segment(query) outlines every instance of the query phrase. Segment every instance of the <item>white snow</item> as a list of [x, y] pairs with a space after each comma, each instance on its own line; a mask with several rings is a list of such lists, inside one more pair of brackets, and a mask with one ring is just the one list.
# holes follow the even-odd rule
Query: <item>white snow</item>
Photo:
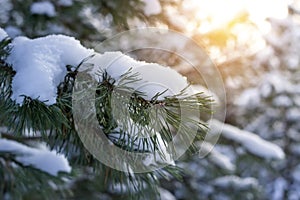
[[58, 5], [68, 7], [73, 5], [73, 0], [59, 0], [58, 3]]
[[284, 199], [284, 192], [287, 188], [287, 182], [284, 178], [280, 177], [279, 177], [274, 181], [274, 185], [272, 197], [273, 200], [280, 200]]
[[[150, 99], [158, 93], [166, 92], [157, 99], [162, 99], [167, 96], [174, 95], [179, 93], [188, 86], [187, 79], [171, 68], [162, 66], [154, 63], [148, 63], [141, 61], [137, 61], [126, 55], [120, 52], [107, 52], [103, 54], [96, 54], [93, 58], [88, 61], [88, 63], [94, 63], [94, 68], [89, 72], [96, 80], [100, 80], [96, 73], [100, 70], [106, 70], [111, 77], [118, 81], [124, 73], [128, 72], [128, 70], [132, 69], [132, 74], [136, 73], [141, 80], [127, 85], [145, 94], [145, 99]], [[80, 69], [85, 71], [85, 68]]]
[[63, 80], [66, 74], [66, 65], [71, 65], [76, 67], [82, 60], [92, 54], [93, 51], [81, 46], [80, 42], [71, 37], [60, 35], [49, 35], [49, 36], [33, 39], [29, 39], [25, 37], [18, 37], [13, 40], [12, 45], [12, 50], [7, 60], [7, 62], [11, 64], [16, 73], [13, 79], [12, 86], [13, 93], [11, 98], [21, 105], [24, 98], [20, 95], [25, 95], [34, 99], [37, 98], [41, 101], [46, 101], [45, 104], [50, 105], [56, 103], [57, 87]]
[[30, 11], [32, 14], [43, 15], [45, 15], [49, 17], [53, 17], [56, 16], [56, 13], [54, 5], [50, 2], [48, 1], [45, 1], [41, 2], [36, 2], [31, 4]]
[[257, 179], [250, 177], [242, 178], [237, 176], [231, 175], [229, 176], [225, 176], [217, 178], [213, 181], [213, 184], [216, 186], [223, 188], [233, 187], [236, 189], [242, 190], [245, 189], [258, 187], [259, 184], [258, 183]]
[[113, 19], [112, 15], [108, 14], [109, 15], [104, 15], [98, 12], [95, 12], [95, 10], [93, 6], [84, 6], [78, 14], [80, 17], [84, 18], [86, 23], [87, 23], [97, 30], [97, 31], [102, 33], [103, 34], [111, 34], [111, 30], [112, 26], [111, 26]]
[[[188, 86], [187, 79], [171, 68], [162, 66], [154, 63], [149, 63], [137, 61], [126, 55], [120, 52], [107, 52], [103, 54], [96, 53], [92, 50], [87, 49], [80, 44], [80, 42], [71, 37], [60, 35], [49, 35], [49, 36], [33, 39], [29, 39], [25, 37], [16, 37], [11, 44], [13, 48], [7, 60], [12, 66], [16, 73], [13, 79], [12, 86], [13, 93], [11, 98], [21, 105], [24, 98], [22, 95], [28, 96], [34, 99], [38, 99], [49, 105], [56, 103], [57, 91], [57, 87], [63, 80], [66, 74], [66, 65], [76, 66], [85, 58], [95, 53], [95, 56], [86, 62], [93, 65], [93, 68], [89, 70], [90, 75], [98, 81], [100, 78], [98, 72], [105, 69], [111, 77], [121, 84], [121, 79], [122, 75], [132, 68], [132, 74], [136, 73], [141, 80], [127, 85], [143, 93], [146, 99], [150, 99], [158, 93], [166, 92], [158, 98], [160, 99], [179, 93]], [[87, 68], [83, 67], [79, 70], [87, 70]]]
[[269, 97], [272, 93], [272, 85], [270, 84], [263, 84], [262, 86], [261, 84], [260, 91], [261, 95], [264, 99], [265, 98]]
[[157, 64], [152, 63], [150, 64], [145, 64], [133, 69], [133, 73], [138, 73], [142, 79], [141, 83], [133, 83], [132, 86], [133, 88], [146, 94], [146, 99], [150, 99], [158, 93], [165, 92], [157, 99], [162, 99], [165, 97], [174, 95], [179, 94], [182, 90], [188, 86], [187, 79], [174, 70], [168, 67], [164, 67]]
[[293, 92], [294, 88], [290, 81], [284, 76], [280, 73], [275, 71], [275, 72], [270, 73], [265, 75], [264, 80], [262, 83], [262, 85], [265, 84], [270, 84], [274, 89], [276, 93], [291, 92]]
[[159, 0], [143, 0], [144, 4], [145, 4], [144, 8], [144, 12], [146, 16], [155, 15], [160, 14], [162, 10]]
[[273, 99], [273, 104], [274, 106], [283, 107], [288, 107], [292, 106], [293, 102], [292, 101], [288, 96], [285, 95], [281, 95], [276, 97]]
[[288, 194], [288, 195], [287, 199], [290, 200], [298, 200], [300, 199], [300, 195], [299, 186], [298, 184], [292, 184], [289, 189]]
[[[300, 143], [300, 139], [299, 128], [298, 130], [299, 126], [299, 122], [298, 125], [298, 126], [291, 128], [287, 130], [287, 136], [291, 139], [296, 142], [296, 145], [299, 141]], [[299, 152], [300, 154], [300, 150], [299, 148]]]
[[176, 199], [173, 194], [168, 191], [168, 190], [162, 188], [158, 188], [160, 189], [158, 190], [160, 195], [160, 199], [167, 200], [176, 200]]
[[5, 139], [0, 139], [0, 151], [5, 152], [13, 152], [16, 156], [16, 160], [26, 166], [31, 166], [42, 171], [50, 174], [54, 176], [55, 176], [60, 172], [65, 172], [69, 173], [71, 170], [71, 168], [66, 158], [62, 155], [54, 151], [50, 151], [44, 146], [40, 146], [40, 148], [32, 148], [17, 142]]
[[[221, 153], [213, 147], [210, 143], [204, 142], [201, 145], [201, 152], [205, 154], [206, 154], [206, 152], [211, 150], [210, 154], [208, 156], [209, 160], [217, 166], [230, 172], [231, 172], [235, 171], [236, 167], [235, 166], [227, 156]], [[203, 151], [205, 152], [202, 152]]]
[[166, 9], [164, 14], [166, 15], [168, 19], [170, 24], [175, 27], [181, 30], [183, 30], [187, 29], [188, 25], [192, 24], [191, 23], [191, 21], [187, 21], [189, 20], [185, 18], [178, 14], [178, 8], [174, 7], [175, 8], [169, 7], [170, 8]]
[[[106, 70], [109, 75], [116, 80], [119, 80], [122, 75], [127, 72], [131, 68], [135, 68], [145, 64], [145, 62], [138, 62], [131, 58], [131, 57], [127, 56], [120, 52], [106, 52], [103, 54], [96, 54], [94, 57], [87, 61], [89, 63], [94, 64], [94, 68], [90, 69], [89, 74], [95, 78], [96, 80], [100, 80], [101, 82], [101, 77], [98, 76], [97, 73], [102, 70]], [[81, 68], [80, 71], [86, 70], [86, 68]]]
[[9, 37], [14, 38], [18, 36], [22, 35], [22, 31], [18, 28], [15, 26], [7, 26], [5, 29], [5, 30], [9, 36]]
[[259, 91], [255, 88], [251, 88], [246, 90], [235, 100], [235, 104], [242, 107], [246, 107], [246, 106], [251, 108], [257, 106], [260, 102], [260, 96]]
[[[291, 144], [289, 148], [293, 154], [297, 156], [300, 156], [300, 145], [298, 144], [292, 144], [292, 146]], [[298, 135], [298, 132], [297, 133]]]
[[247, 131], [245, 131], [231, 125], [225, 124], [217, 120], [214, 119], [209, 122], [210, 126], [210, 134], [214, 134], [214, 132], [223, 126], [222, 132], [222, 136], [223, 136], [228, 139], [235, 141], [239, 143], [250, 152], [255, 155], [263, 158], [270, 159], [284, 159], [285, 155], [282, 149], [278, 146], [277, 145], [262, 139], [262, 138], [255, 134]]
[[286, 113], [286, 118], [291, 121], [299, 121], [300, 119], [300, 109], [297, 107], [293, 107], [289, 109], [288, 110]]
[[298, 96], [294, 96], [293, 99], [296, 106], [300, 106], [300, 95], [296, 95]]
[[0, 27], [0, 41], [1, 41], [8, 36], [6, 32]]
[[299, 182], [300, 182], [300, 164], [298, 164], [294, 169], [292, 172], [292, 176], [294, 180], [294, 181]]

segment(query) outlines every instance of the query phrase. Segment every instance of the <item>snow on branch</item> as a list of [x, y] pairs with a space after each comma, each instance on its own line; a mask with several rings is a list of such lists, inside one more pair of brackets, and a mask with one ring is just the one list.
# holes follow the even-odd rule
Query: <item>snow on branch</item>
[[159, 1], [160, 0], [143, 0], [144, 5], [145, 4], [144, 8], [144, 12], [146, 16], [155, 15], [160, 14], [162, 10], [161, 5]]
[[41, 2], [36, 2], [31, 5], [30, 10], [32, 14], [43, 15], [45, 15], [49, 17], [53, 17], [56, 16], [56, 13], [54, 5], [50, 2], [48, 1], [45, 1]]
[[[141, 61], [137, 61], [126, 55], [120, 52], [107, 52], [103, 54], [97, 54], [86, 62], [94, 65], [93, 69], [88, 73], [96, 79], [94, 80], [100, 80], [97, 72], [105, 70], [112, 78], [118, 82], [122, 77], [122, 75], [126, 74], [130, 69], [132, 74], [137, 74], [137, 78], [141, 80], [135, 81], [126, 86], [131, 87], [136, 90], [143, 93], [145, 95], [145, 99], [149, 100], [153, 97], [158, 93], [165, 92], [159, 96], [158, 99], [161, 100], [165, 97], [179, 94], [180, 92], [188, 86], [187, 78], [184, 77], [174, 70], [168, 67], [164, 67], [158, 64], [154, 63], [148, 63]], [[78, 70], [85, 70], [84, 66]], [[190, 89], [189, 93], [193, 93]]]
[[236, 167], [227, 156], [221, 153], [209, 143], [205, 142], [204, 141], [201, 145], [201, 151], [204, 151], [200, 153], [202, 153], [207, 154], [205, 153], [210, 151], [210, 153], [208, 159], [217, 166], [221, 168], [230, 172], [234, 172], [236, 169]]
[[9, 36], [7, 34], [1, 27], [0, 30], [0, 41], [1, 41], [5, 38]]
[[57, 86], [63, 81], [67, 71], [66, 65], [76, 66], [86, 57], [94, 52], [81, 46], [80, 42], [71, 37], [60, 35], [51, 35], [35, 39], [29, 39], [25, 37], [18, 37], [14, 39], [11, 45], [13, 47], [7, 60], [8, 63], [11, 64], [16, 73], [13, 79], [12, 86], [13, 93], [11, 98], [20, 104], [23, 102], [24, 97], [23, 95], [42, 101], [49, 105], [56, 103]]
[[71, 170], [71, 168], [67, 160], [63, 155], [59, 154], [54, 151], [49, 151], [44, 145], [40, 145], [40, 148], [33, 148], [22, 144], [15, 141], [4, 139], [0, 139], [0, 152], [11, 152], [15, 155], [16, 155], [15, 159], [23, 165], [26, 166], [30, 166], [40, 170], [54, 176], [58, 176], [58, 172], [65, 172], [69, 173]]
[[[89, 69], [89, 73], [94, 79], [99, 81], [99, 71], [106, 71], [117, 83], [120, 78], [131, 69], [133, 74], [138, 74], [139, 81], [133, 83], [128, 86], [145, 94], [145, 98], [149, 100], [158, 93], [164, 93], [158, 97], [163, 98], [169, 96], [178, 94], [188, 86], [187, 79], [172, 69], [153, 63], [149, 63], [137, 61], [126, 55], [120, 52], [107, 52], [103, 54], [96, 53], [92, 49], [88, 49], [82, 46], [79, 41], [71, 37], [60, 35], [51, 35], [35, 39], [30, 39], [22, 36], [15, 38], [11, 44], [12, 49], [7, 61], [16, 72], [12, 82], [12, 94], [11, 98], [21, 105], [25, 96], [44, 102], [48, 106], [56, 103], [57, 93], [57, 88], [67, 74], [67, 66], [77, 67], [85, 58], [95, 55], [86, 62], [93, 65], [92, 69]], [[79, 71], [87, 70], [84, 65], [80, 67]], [[3, 38], [6, 34], [1, 28]]]
[[224, 124], [221, 122], [214, 119], [210, 121], [210, 134], [215, 134], [219, 129], [219, 127], [223, 127], [222, 130], [222, 136], [223, 136], [228, 139], [231, 140], [235, 141], [239, 143], [246, 149], [253, 154], [260, 157], [268, 159], [284, 159], [285, 155], [282, 149], [277, 145], [262, 139], [262, 138], [255, 134], [247, 131], [242, 130], [238, 128], [228, 124]]
[[235, 188], [241, 190], [249, 188], [254, 188], [259, 186], [257, 179], [251, 177], [241, 178], [237, 176], [232, 175], [230, 176], [225, 176], [217, 178], [213, 181], [213, 184], [218, 187], [223, 188], [228, 188], [230, 187]]

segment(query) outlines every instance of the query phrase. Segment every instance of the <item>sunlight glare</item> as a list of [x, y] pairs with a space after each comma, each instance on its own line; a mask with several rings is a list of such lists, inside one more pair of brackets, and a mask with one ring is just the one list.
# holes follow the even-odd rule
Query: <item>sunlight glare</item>
[[203, 33], [208, 32], [215, 29], [222, 28], [235, 19], [243, 14], [247, 14], [249, 20], [257, 26], [262, 32], [266, 33], [269, 29], [268, 23], [266, 21], [267, 18], [285, 18], [288, 13], [288, 2], [284, 0], [185, 0], [183, 6], [190, 9], [193, 8], [196, 10], [196, 20], [205, 22], [200, 27], [199, 31]]

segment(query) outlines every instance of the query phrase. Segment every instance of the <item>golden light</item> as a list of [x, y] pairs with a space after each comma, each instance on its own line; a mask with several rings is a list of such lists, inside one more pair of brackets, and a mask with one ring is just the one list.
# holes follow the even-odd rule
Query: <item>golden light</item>
[[194, 12], [194, 20], [199, 22], [196, 30], [199, 34], [199, 38], [202, 42], [205, 38], [210, 46], [210, 51], [212, 58], [215, 53], [215, 57], [219, 60], [226, 60], [228, 55], [222, 55], [221, 51], [216, 51], [212, 46], [226, 47], [228, 51], [233, 56], [236, 44], [245, 49], [245, 54], [251, 54], [260, 50], [265, 47], [265, 42], [263, 35], [267, 34], [271, 29], [271, 25], [267, 19], [272, 18], [282, 19], [288, 16], [288, 0], [184, 0], [183, 5], [183, 9], [189, 13]]
[[286, 0], [185, 0], [183, 6], [188, 7], [193, 7], [196, 11], [195, 21], [196, 20], [204, 21], [199, 30], [200, 32], [204, 33], [214, 29], [218, 29], [228, 25], [229, 23], [246, 14], [247, 14], [249, 20], [254, 23], [265, 32], [267, 24], [266, 21], [267, 18], [283, 18], [287, 16], [288, 12], [288, 4]]

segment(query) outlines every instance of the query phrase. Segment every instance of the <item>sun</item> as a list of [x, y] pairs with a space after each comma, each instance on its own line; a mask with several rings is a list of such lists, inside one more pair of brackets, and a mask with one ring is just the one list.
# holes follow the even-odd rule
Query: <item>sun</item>
[[270, 18], [283, 19], [288, 16], [288, 10], [289, 0], [183, 0], [182, 7], [191, 21], [197, 22], [192, 32], [193, 34], [193, 39], [205, 45], [207, 50], [212, 58], [217, 62], [222, 62], [225, 60], [233, 58], [241, 54], [240, 50], [243, 49], [243, 54], [252, 55], [266, 47], [265, 35], [269, 33], [271, 30]]
[[238, 20], [239, 17], [247, 15], [248, 19], [255, 24], [264, 31], [267, 31], [267, 27], [266, 18], [283, 18], [287, 16], [288, 12], [288, 4], [286, 0], [185, 0], [184, 2], [185, 6], [193, 7], [196, 11], [195, 20], [201, 21], [202, 23], [199, 31], [203, 33], [226, 26], [232, 22]]

